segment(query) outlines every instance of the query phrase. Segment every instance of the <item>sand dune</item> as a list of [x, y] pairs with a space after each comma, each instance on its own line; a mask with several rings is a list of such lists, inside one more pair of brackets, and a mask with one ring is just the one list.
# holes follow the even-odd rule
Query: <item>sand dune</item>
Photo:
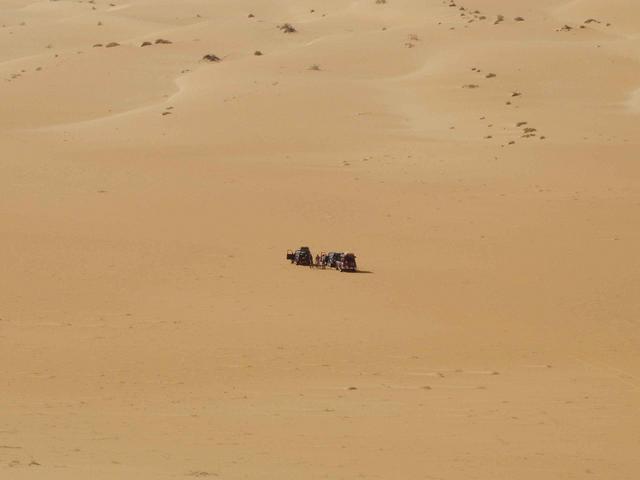
[[[325, 1], [96, 0], [92, 2], [5, 0], [0, 7], [0, 231], [3, 271], [0, 280], [0, 479], [227, 478], [637, 479], [639, 471], [640, 340], [639, 173], [640, 6], [630, 1], [387, 0]], [[284, 258], [286, 250], [302, 245], [316, 251], [355, 250], [362, 273], [349, 274], [291, 266]]]

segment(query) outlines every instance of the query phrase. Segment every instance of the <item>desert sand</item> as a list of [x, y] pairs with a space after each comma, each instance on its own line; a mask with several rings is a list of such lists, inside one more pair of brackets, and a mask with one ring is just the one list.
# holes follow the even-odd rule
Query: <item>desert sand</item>
[[[0, 14], [0, 479], [164, 479], [202, 477], [229, 479], [638, 479], [640, 472], [640, 4], [632, 0], [353, 0], [94, 0], [90, 1], [2, 0]], [[285, 250], [303, 245], [318, 251], [355, 251], [362, 274], [294, 267], [285, 261]]]

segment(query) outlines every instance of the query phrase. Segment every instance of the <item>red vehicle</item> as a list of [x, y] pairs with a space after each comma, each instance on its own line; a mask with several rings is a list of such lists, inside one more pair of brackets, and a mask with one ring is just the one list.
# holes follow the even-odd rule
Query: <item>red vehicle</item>
[[336, 268], [340, 271], [353, 272], [357, 271], [356, 256], [352, 253], [346, 253], [341, 255], [340, 259], [336, 263]]

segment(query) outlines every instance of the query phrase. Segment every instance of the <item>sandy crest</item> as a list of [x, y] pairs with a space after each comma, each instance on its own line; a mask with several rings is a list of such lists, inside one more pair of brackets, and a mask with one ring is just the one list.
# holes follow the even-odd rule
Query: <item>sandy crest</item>
[[[638, 315], [640, 186], [637, 157], [640, 6], [624, 1], [543, 1], [526, 4], [506, 0], [428, 1], [268, 1], [142, 0], [89, 2], [8, 0], [0, 8], [0, 248], [3, 268], [0, 283], [0, 478], [78, 479], [215, 477], [220, 478], [423, 478], [442, 479], [637, 478], [640, 384]], [[286, 250], [302, 245], [317, 251], [355, 250], [362, 273], [352, 275], [291, 266], [284, 258]], [[276, 27], [289, 21], [298, 31], [287, 35]], [[205, 54], [219, 55], [221, 62], [202, 61]]]

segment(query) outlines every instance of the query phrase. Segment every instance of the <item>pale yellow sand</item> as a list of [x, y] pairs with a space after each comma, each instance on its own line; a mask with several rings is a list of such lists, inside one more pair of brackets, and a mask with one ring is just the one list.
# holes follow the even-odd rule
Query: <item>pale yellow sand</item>
[[[640, 4], [631, 0], [465, 0], [453, 7], [439, 0], [337, 1], [128, 0], [62, 1], [3, 0], [0, 9], [0, 440], [0, 479], [157, 479], [195, 476], [231, 479], [637, 479], [640, 475], [640, 326], [640, 165]], [[291, 266], [284, 259], [286, 249], [304, 245], [319, 250], [355, 250], [363, 273], [350, 275]], [[288, 21], [299, 31], [288, 35], [275, 28]], [[200, 61], [206, 53], [223, 58], [218, 64]], [[139, 47], [162, 37], [172, 44]]]

